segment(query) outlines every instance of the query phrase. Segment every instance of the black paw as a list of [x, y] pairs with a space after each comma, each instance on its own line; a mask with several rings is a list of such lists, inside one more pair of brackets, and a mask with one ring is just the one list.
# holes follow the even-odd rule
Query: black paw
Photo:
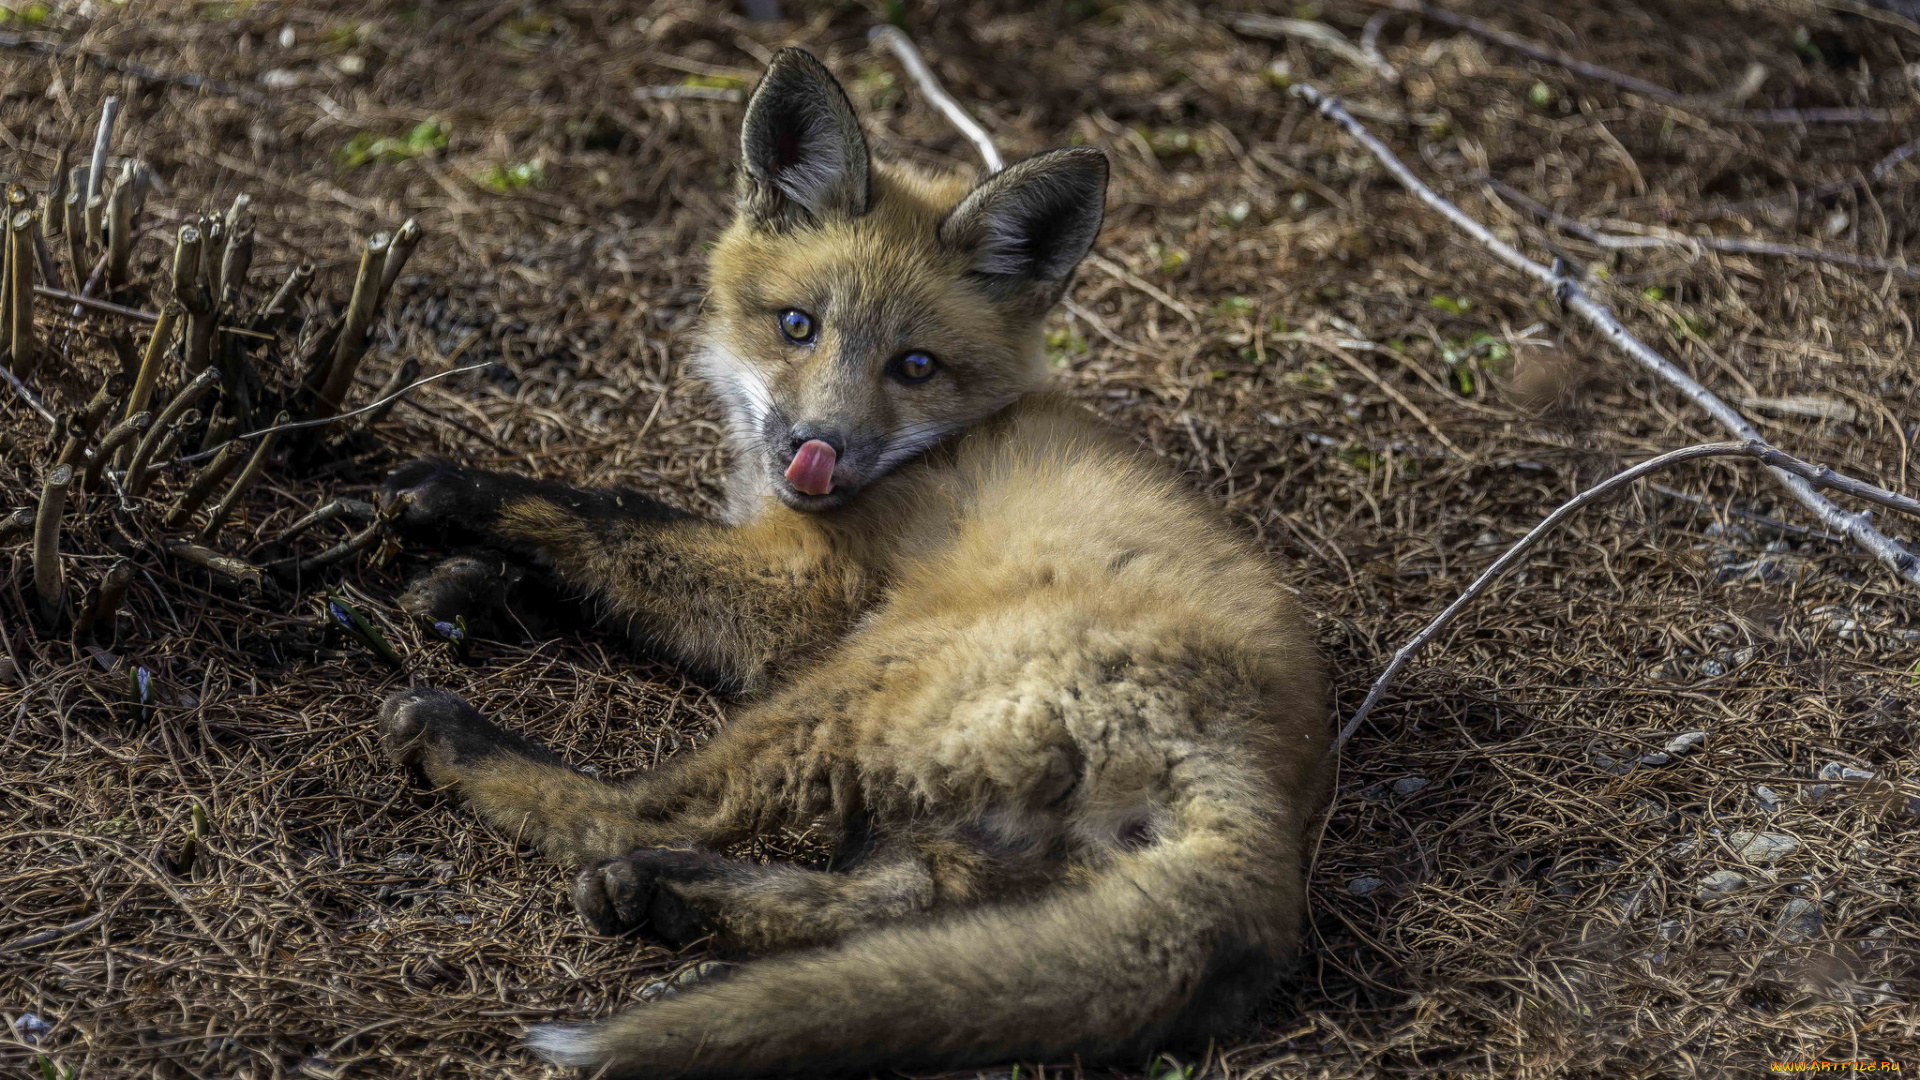
[[427, 624], [455, 624], [463, 619], [472, 635], [499, 638], [513, 620], [509, 599], [526, 578], [528, 570], [503, 556], [466, 554], [447, 559], [427, 573], [415, 578], [398, 600], [400, 608]]
[[711, 927], [696, 909], [670, 887], [672, 882], [690, 882], [713, 874], [722, 863], [721, 857], [701, 850], [681, 848], [642, 849], [627, 856], [609, 859], [576, 875], [573, 894], [576, 909], [597, 932], [610, 935], [625, 933], [645, 924], [655, 936], [678, 948], [706, 936]]
[[395, 523], [404, 533], [440, 540], [474, 541], [485, 537], [506, 501], [517, 493], [517, 478], [462, 466], [437, 458], [418, 458], [394, 470], [385, 481], [384, 492], [387, 501], [404, 494], [410, 499]]
[[493, 724], [459, 696], [445, 691], [421, 687], [401, 691], [388, 698], [378, 714], [382, 740], [390, 758], [400, 766], [420, 765], [436, 781], [444, 769], [462, 766], [497, 754], [512, 754], [549, 764], [562, 764], [558, 757], [538, 743]]

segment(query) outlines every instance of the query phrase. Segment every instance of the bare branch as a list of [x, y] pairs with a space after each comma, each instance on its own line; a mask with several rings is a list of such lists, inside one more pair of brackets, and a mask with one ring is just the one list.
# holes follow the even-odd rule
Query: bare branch
[[[1727, 403], [1626, 330], [1605, 306], [1593, 301], [1559, 264], [1551, 269], [1533, 261], [1427, 186], [1385, 145], [1348, 114], [1339, 101], [1306, 84], [1297, 84], [1291, 89], [1369, 150], [1410, 193], [1453, 223], [1502, 262], [1550, 288], [1563, 305], [1606, 337], [1613, 345], [1674, 386], [1738, 438], [1766, 444], [1756, 429]], [[1817, 493], [1807, 477], [1773, 466], [1774, 477], [1828, 528], [1844, 533], [1902, 579], [1920, 588], [1920, 559], [1873, 527], [1869, 513], [1848, 513]]]
[[1640, 78], [1582, 60], [1563, 51], [1511, 33], [1474, 18], [1444, 10], [1422, 0], [1386, 0], [1391, 7], [1450, 26], [1539, 61], [1559, 66], [1577, 75], [1609, 84], [1670, 106], [1707, 115], [1726, 122], [1799, 125], [1897, 122], [1906, 118], [1900, 111], [1882, 108], [1830, 107], [1743, 110], [1723, 107], [1728, 94], [1688, 96]]
[[102, 193], [104, 187], [108, 153], [121, 104], [118, 96], [108, 96], [103, 102], [100, 122], [97, 126], [83, 206]]
[[879, 25], [869, 31], [869, 41], [885, 46], [892, 51], [921, 92], [975, 147], [990, 173], [996, 173], [1004, 168], [1004, 162], [990, 136], [943, 87], [926, 63], [911, 39], [897, 28], [890, 25]]
[[1681, 249], [1696, 253], [1705, 250], [1734, 254], [1746, 254], [1823, 262], [1920, 279], [1920, 270], [1884, 259], [1786, 244], [1709, 236], [1625, 235], [1601, 232], [1575, 219], [1556, 211], [1494, 177], [1481, 175], [1477, 178], [1533, 215], [1576, 237], [1610, 250], [1651, 249]]
[[[1370, 70], [1389, 82], [1398, 82], [1399, 72], [1380, 55], [1376, 44], [1370, 53], [1365, 46], [1357, 47], [1337, 31], [1324, 23], [1255, 13], [1233, 15], [1228, 22], [1235, 31], [1246, 36], [1270, 39], [1292, 39], [1324, 48], [1357, 67]], [[1371, 21], [1368, 25], [1373, 32], [1371, 40], [1377, 39], [1378, 27]]]
[[1710, 457], [1746, 457], [1829, 486], [1919, 515], [1920, 502], [1838, 475], [1789, 455], [1756, 438], [1737, 442], [1700, 444], [1671, 451], [1634, 465], [1581, 492], [1557, 508], [1492, 563], [1454, 601], [1394, 654], [1338, 737], [1336, 745], [1343, 745], [1357, 730], [1394, 679], [1412, 657], [1562, 521], [1595, 502], [1605, 499], [1648, 475], [1687, 462]]

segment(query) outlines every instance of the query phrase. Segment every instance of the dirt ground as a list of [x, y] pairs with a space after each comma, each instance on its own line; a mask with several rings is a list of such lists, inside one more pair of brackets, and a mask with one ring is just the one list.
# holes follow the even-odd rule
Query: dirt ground
[[[717, 415], [685, 372], [699, 319], [703, 249], [727, 220], [740, 90], [777, 46], [806, 45], [843, 77], [881, 154], [972, 170], [974, 154], [864, 34], [895, 19], [1011, 157], [1070, 142], [1103, 146], [1114, 164], [1107, 229], [1048, 336], [1061, 383], [1179, 468], [1286, 563], [1317, 618], [1342, 717], [1403, 642], [1554, 505], [1626, 463], [1723, 433], [1409, 198], [1353, 143], [1283, 90], [1301, 80], [1338, 93], [1429, 182], [1537, 258], [1564, 255], [1635, 332], [1733, 402], [1791, 452], [1907, 493], [1919, 489], [1920, 371], [1913, 276], [1883, 269], [1669, 248], [1610, 251], [1548, 226], [1486, 178], [1599, 229], [1777, 240], [1906, 265], [1920, 240], [1920, 159], [1875, 169], [1920, 117], [1920, 26], [1816, 0], [1469, 4], [1455, 10], [1690, 97], [1675, 106], [1535, 61], [1432, 19], [1394, 13], [1375, 28], [1399, 81], [1314, 43], [1242, 36], [1216, 8], [1099, 0], [789, 3], [786, 22], [750, 22], [722, 3], [95, 1], [17, 7], [0, 28], [0, 165], [41, 191], [62, 142], [84, 155], [105, 94], [125, 102], [115, 148], [156, 171], [127, 303], [157, 309], [178, 223], [250, 191], [259, 228], [248, 298], [258, 301], [301, 260], [319, 267], [309, 325], [345, 305], [361, 236], [415, 216], [427, 237], [398, 283], [361, 381], [375, 387], [409, 357], [430, 373], [491, 360], [495, 368], [438, 381], [339, 451], [275, 462], [218, 544], [251, 559], [304, 513], [338, 495], [365, 499], [392, 464], [422, 452], [588, 484], [630, 484], [699, 511], [716, 508], [722, 458]], [[1916, 595], [1741, 464], [1692, 465], [1569, 524], [1433, 644], [1349, 744], [1316, 862], [1302, 966], [1242, 1043], [1122, 1065], [1126, 1076], [1729, 1076], [1782, 1060], [1895, 1060], [1920, 1068], [1919, 611]], [[476, 644], [468, 663], [399, 616], [392, 597], [431, 551], [335, 564], [264, 600], [164, 553], [158, 514], [95, 496], [70, 514], [63, 550], [76, 595], [92, 591], [117, 552], [137, 570], [115, 638], [88, 649], [33, 622], [26, 538], [0, 546], [0, 726], [0, 1060], [9, 1075], [203, 1077], [548, 1077], [514, 1039], [528, 1022], [605, 1015], [697, 956], [588, 934], [565, 899], [562, 874], [388, 765], [368, 721], [380, 697], [413, 678], [448, 687], [576, 760], [620, 773], [693, 749], [723, 721], [730, 702], [595, 637]], [[33, 386], [63, 416], [118, 366], [101, 331], [130, 324], [41, 305], [42, 337], [60, 351]], [[0, 510], [30, 505], [57, 448], [48, 424], [0, 388]], [[323, 630], [327, 587], [383, 628], [406, 672]], [[1345, 0], [1272, 9], [1359, 39], [1378, 6]], [[1758, 122], [1753, 109], [1882, 109], [1837, 123]], [[349, 535], [336, 521], [297, 542], [306, 555]], [[128, 702], [132, 667], [152, 672], [151, 708]], [[162, 473], [151, 502], [169, 507], [188, 473]], [[298, 377], [269, 349], [268, 382]]]

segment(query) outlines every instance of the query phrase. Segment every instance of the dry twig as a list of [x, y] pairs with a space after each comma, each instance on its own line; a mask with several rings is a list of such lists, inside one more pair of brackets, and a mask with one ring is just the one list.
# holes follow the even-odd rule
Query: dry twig
[[[1564, 306], [1596, 329], [1615, 346], [1675, 387], [1738, 438], [1765, 443], [1756, 429], [1732, 407], [1625, 329], [1606, 307], [1592, 300], [1560, 265], [1550, 268], [1532, 261], [1423, 183], [1391, 150], [1344, 110], [1338, 100], [1303, 82], [1291, 89], [1369, 150], [1409, 192], [1457, 226], [1505, 264], [1547, 286]], [[1847, 535], [1905, 581], [1920, 587], [1920, 559], [1872, 526], [1870, 513], [1848, 513], [1817, 493], [1805, 477], [1773, 466], [1775, 478], [1826, 526]]]
[[1697, 254], [1704, 250], [1733, 254], [1744, 254], [1823, 262], [1920, 279], [1920, 270], [1885, 259], [1786, 244], [1711, 236], [1629, 235], [1602, 232], [1556, 211], [1497, 178], [1481, 174], [1478, 179], [1535, 216], [1574, 236], [1610, 250], [1650, 249], [1681, 249]]
[[945, 89], [931, 70], [910, 38], [897, 28], [890, 25], [879, 25], [869, 31], [869, 40], [887, 47], [896, 57], [921, 92], [974, 146], [991, 174], [1004, 169], [1004, 162], [990, 136]]
[[1831, 469], [1797, 459], [1756, 438], [1737, 442], [1700, 444], [1671, 451], [1630, 467], [1585, 490], [1558, 507], [1491, 564], [1453, 602], [1396, 652], [1335, 741], [1343, 746], [1369, 714], [1392, 681], [1413, 656], [1563, 520], [1587, 506], [1625, 488], [1644, 477], [1679, 464], [1710, 457], [1742, 456], [1806, 479], [1920, 517], [1920, 502], [1835, 473]]
[[1384, 0], [1393, 8], [1450, 26], [1542, 62], [1557, 65], [1577, 75], [1610, 84], [1660, 103], [1736, 123], [1801, 125], [1899, 122], [1904, 117], [1892, 109], [1856, 107], [1825, 107], [1766, 109], [1730, 109], [1720, 104], [1728, 95], [1720, 94], [1697, 96], [1684, 95], [1646, 80], [1582, 60], [1567, 53], [1511, 33], [1474, 18], [1451, 12], [1420, 0]]

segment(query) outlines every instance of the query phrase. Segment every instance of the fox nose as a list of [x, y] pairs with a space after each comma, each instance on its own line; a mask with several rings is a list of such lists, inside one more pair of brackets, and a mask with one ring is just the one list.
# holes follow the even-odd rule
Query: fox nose
[[837, 457], [844, 455], [844, 440], [840, 434], [809, 425], [800, 425], [791, 430], [789, 454], [795, 453], [810, 440], [822, 442], [832, 449]]

